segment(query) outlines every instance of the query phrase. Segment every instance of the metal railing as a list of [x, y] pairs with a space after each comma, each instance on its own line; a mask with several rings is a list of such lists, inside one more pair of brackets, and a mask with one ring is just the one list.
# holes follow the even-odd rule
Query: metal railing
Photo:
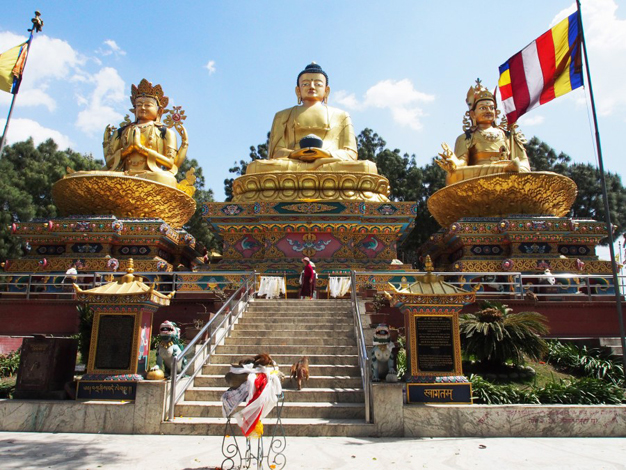
[[[520, 300], [531, 298], [539, 300], [556, 300], [585, 301], [600, 300], [613, 301], [615, 293], [611, 275], [557, 274], [524, 274], [517, 272], [497, 272], [493, 273], [479, 272], [434, 272], [434, 274], [442, 276], [445, 282], [466, 290], [476, 290], [478, 300], [496, 299], [500, 298]], [[380, 292], [392, 290], [391, 285], [397, 288], [407, 287], [416, 280], [416, 277], [425, 274], [420, 272], [400, 271], [391, 272], [377, 271], [360, 271], [355, 273], [357, 288], [370, 287]], [[619, 289], [623, 296], [625, 290], [626, 276], [619, 276], [620, 282]]]
[[[255, 290], [255, 273], [251, 272], [239, 273], [244, 276], [242, 284], [239, 288], [224, 304], [213, 317], [187, 345], [179, 356], [174, 357], [171, 369], [170, 396], [169, 401], [168, 419], [173, 419], [176, 405], [202, 369], [203, 364], [207, 362], [217, 347], [225, 338], [229, 336], [237, 320], [248, 304]], [[208, 337], [184, 367], [177, 373], [179, 360], [181, 362], [206, 335]], [[192, 366], [194, 367], [193, 373], [179, 389], [178, 385]], [[202, 358], [202, 363], [198, 366], [197, 361]]]
[[353, 308], [354, 320], [354, 325], [357, 342], [359, 369], [360, 368], [364, 393], [365, 409], [365, 420], [367, 423], [371, 422], [372, 393], [370, 375], [368, 356], [364, 335], [358, 298], [358, 294], [356, 286], [356, 273], [352, 270], [351, 277], [351, 299]]

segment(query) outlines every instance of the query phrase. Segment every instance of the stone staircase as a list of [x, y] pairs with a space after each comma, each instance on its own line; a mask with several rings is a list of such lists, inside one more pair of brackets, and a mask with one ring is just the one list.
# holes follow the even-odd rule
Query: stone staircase
[[[369, 436], [375, 433], [374, 425], [365, 423], [365, 407], [350, 300], [266, 300], [256, 299], [249, 307], [235, 327], [232, 334], [216, 351], [175, 409], [175, 419], [166, 423], [167, 434], [223, 435], [226, 421], [222, 416], [220, 397], [227, 388], [224, 378], [231, 364], [260, 353], [269, 353], [287, 377], [283, 382], [285, 401], [281, 416], [285, 434], [291, 436]], [[295, 383], [288, 378], [291, 365], [303, 356], [309, 356], [310, 377], [301, 390], [297, 390]], [[269, 435], [273, 430], [277, 409], [264, 420], [265, 434]]]

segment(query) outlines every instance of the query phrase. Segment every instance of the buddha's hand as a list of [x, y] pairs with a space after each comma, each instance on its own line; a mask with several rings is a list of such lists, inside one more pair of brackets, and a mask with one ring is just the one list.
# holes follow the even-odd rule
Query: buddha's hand
[[441, 143], [443, 152], [437, 154], [442, 158], [435, 158], [435, 162], [443, 169], [447, 172], [451, 173], [457, 169], [457, 163], [458, 159], [452, 150], [447, 143]]
[[320, 148], [304, 148], [302, 149], [294, 150], [289, 154], [289, 158], [303, 161], [307, 162], [311, 162], [317, 159], [324, 158], [331, 158], [331, 154], [327, 151]]
[[514, 157], [509, 163], [506, 168], [507, 171], [524, 173], [530, 171], [527, 167], [523, 165], [521, 161], [518, 157]]

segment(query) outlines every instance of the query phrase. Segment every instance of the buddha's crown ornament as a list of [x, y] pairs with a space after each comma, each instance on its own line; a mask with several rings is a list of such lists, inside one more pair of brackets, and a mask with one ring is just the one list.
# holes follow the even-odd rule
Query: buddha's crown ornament
[[496, 101], [494, 95], [486, 88], [482, 84], [480, 79], [476, 79], [476, 85], [469, 88], [467, 95], [466, 102], [470, 110], [472, 110], [477, 102], [483, 100], [491, 100], [495, 103]]
[[161, 86], [158, 84], [152, 87], [152, 83], [144, 78], [141, 81], [138, 86], [132, 85], [131, 90], [131, 102], [135, 107], [135, 102], [138, 97], [150, 97], [155, 99], [161, 108], [166, 108], [170, 99], [166, 96], [165, 96]]

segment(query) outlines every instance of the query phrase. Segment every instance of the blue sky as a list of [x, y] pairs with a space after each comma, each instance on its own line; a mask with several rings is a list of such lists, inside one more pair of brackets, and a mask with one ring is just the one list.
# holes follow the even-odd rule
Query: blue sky
[[[428, 163], [446, 141], [451, 145], [462, 130], [465, 94], [478, 76], [488, 88], [496, 87], [498, 66], [575, 9], [572, 0], [489, 1], [476, 2], [376, 1], [346, 1], [288, 2], [280, 1], [96, 2], [38, 1], [8, 2], [0, 19], [0, 52], [9, 49], [25, 39], [34, 9], [40, 9], [46, 25], [34, 42], [8, 136], [9, 143], [31, 136], [38, 142], [50, 136], [63, 146], [102, 158], [101, 142], [104, 126], [119, 123], [128, 112], [130, 87], [144, 78], [161, 84], [172, 105], [181, 105], [186, 112], [190, 144], [188, 156], [198, 160], [217, 201], [223, 200], [223, 182], [233, 161], [248, 157], [249, 147], [263, 142], [275, 112], [295, 104], [294, 86], [297, 73], [312, 60], [321, 64], [330, 76], [330, 104], [350, 111], [357, 133], [369, 126], [385, 139], [389, 147], [415, 154], [419, 165]], [[588, 45], [606, 169], [626, 176], [623, 139], [626, 115], [626, 6], [624, 0], [583, 0], [583, 19]], [[537, 136], [579, 162], [595, 162], [595, 156], [587, 90], [579, 89], [531, 112], [520, 120], [520, 127], [527, 137]], [[0, 125], [8, 111], [10, 94], [0, 93]]]

